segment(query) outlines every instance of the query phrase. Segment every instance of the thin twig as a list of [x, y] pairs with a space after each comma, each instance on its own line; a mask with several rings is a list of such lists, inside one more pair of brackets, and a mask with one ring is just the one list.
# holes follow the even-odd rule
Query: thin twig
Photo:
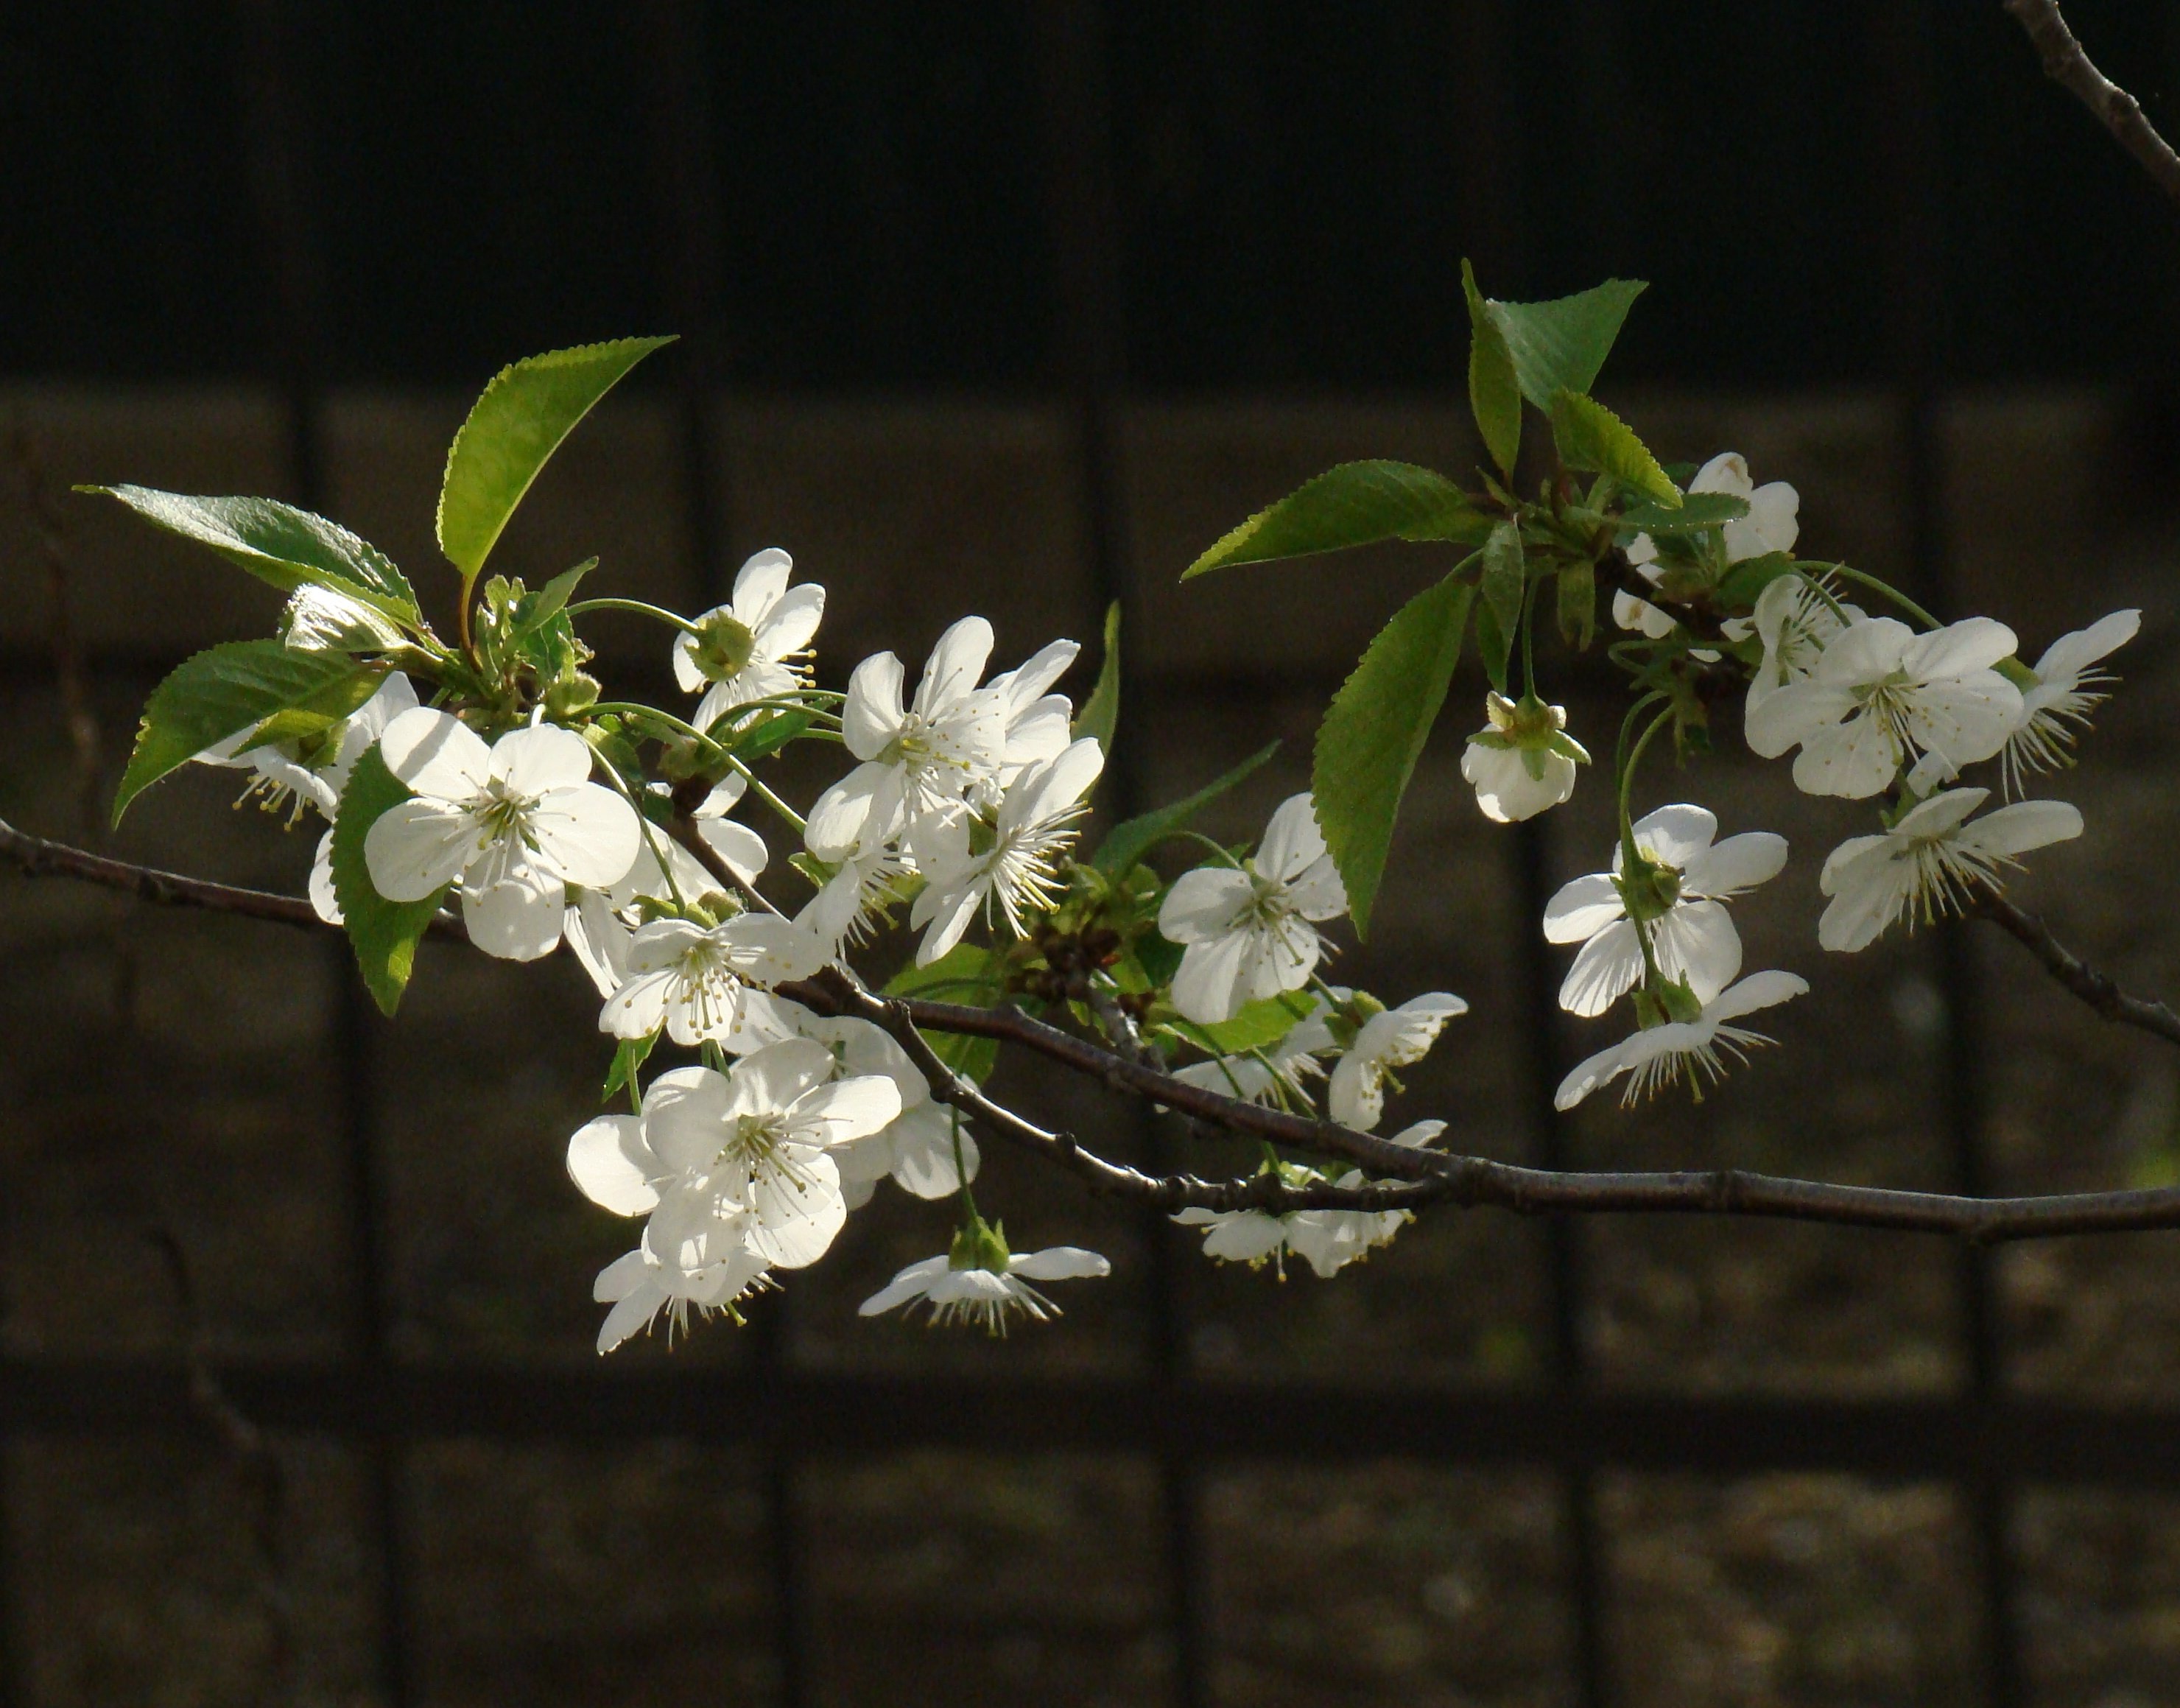
[[2014, 937], [2029, 950], [2052, 978], [2107, 1022], [2133, 1026], [2180, 1045], [2180, 1016], [2161, 1001], [2147, 1000], [2126, 993], [2109, 976], [2088, 965], [2060, 943], [2043, 921], [1996, 892], [1986, 890], [1975, 899], [1971, 910]]
[[[1017, 1011], [876, 996], [836, 973], [780, 987], [781, 993], [827, 1014], [854, 1014], [883, 1026], [905, 1046], [943, 1099], [1104, 1191], [1164, 1209], [1412, 1209], [1435, 1204], [1503, 1209], [1526, 1215], [1565, 1213], [1705, 1214], [1952, 1234], [1979, 1243], [2076, 1234], [2180, 1228], [2180, 1187], [1989, 1199], [1819, 1182], [1736, 1171], [1550, 1171], [1403, 1146], [1371, 1134], [1236, 1099], [1173, 1077]], [[961, 1033], [1014, 1043], [1109, 1085], [1232, 1132], [1349, 1160], [1388, 1178], [1348, 1188], [1324, 1183], [1290, 1188], [1270, 1176], [1214, 1182], [1185, 1175], [1153, 1176], [1098, 1156], [1066, 1132], [1049, 1132], [994, 1101], [948, 1069], [922, 1035], [925, 1030]], [[324, 929], [306, 901], [157, 872], [28, 835], [0, 821], [0, 855], [30, 875], [63, 875], [157, 901]], [[460, 935], [451, 919], [434, 928]]]
[[2066, 21], [2056, 0], [2005, 0], [2005, 9], [2018, 21], [2039, 53], [2045, 74], [2074, 96], [2146, 172], [2169, 199], [2180, 202], [2180, 157], [2150, 122], [2136, 98], [2106, 77], [2093, 62]]

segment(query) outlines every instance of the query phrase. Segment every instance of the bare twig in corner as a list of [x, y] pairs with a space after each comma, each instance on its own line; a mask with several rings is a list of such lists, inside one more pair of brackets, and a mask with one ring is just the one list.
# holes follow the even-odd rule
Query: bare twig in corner
[[2045, 74], [2076, 96], [2130, 155], [2143, 167], [2168, 198], [2180, 203], [2180, 157], [2150, 122], [2136, 98], [2106, 77], [2091, 60], [2062, 16], [2056, 0], [2005, 0], [2005, 9], [2019, 22], [2040, 54]]
[[149, 1237], [165, 1261], [184, 1323], [186, 1364], [193, 1411], [215, 1435], [233, 1462], [244, 1493], [253, 1543], [258, 1555], [257, 1590], [272, 1643], [264, 1700], [273, 1704], [292, 1701], [295, 1669], [294, 1607], [289, 1590], [282, 1531], [286, 1490], [284, 1472], [278, 1451], [226, 1391], [210, 1356], [209, 1339], [185, 1251], [173, 1230], [161, 1225], [149, 1230]]
[[2133, 1026], [2180, 1045], [2180, 1016], [2164, 1003], [2137, 998], [2122, 990], [2110, 976], [2089, 965], [2060, 943], [2043, 921], [1998, 893], [1986, 890], [1976, 898], [1972, 911], [2001, 928], [2028, 948], [2053, 979], [2108, 1022]]

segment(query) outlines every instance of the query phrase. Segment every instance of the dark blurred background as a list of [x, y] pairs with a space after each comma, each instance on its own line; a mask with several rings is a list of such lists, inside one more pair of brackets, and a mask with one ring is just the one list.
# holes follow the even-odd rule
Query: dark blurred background
[[[823, 672], [888, 646], [912, 660], [964, 610], [992, 614], [1005, 662], [1126, 607], [1124, 730], [1108, 811], [1175, 797], [1279, 734], [1287, 745], [1212, 827], [1240, 836], [1304, 780], [1314, 719], [1373, 629], [1442, 561], [1422, 548], [1174, 584], [1203, 543], [1327, 463], [1370, 455], [1468, 469], [1459, 261], [1506, 298], [1649, 278], [1602, 390], [1668, 460], [1733, 449], [1803, 493], [1803, 543], [2016, 625], [2026, 652], [2121, 604], [2148, 614], [2082, 769], [2061, 781], [2090, 831], [2037, 857], [2025, 899], [2131, 986], [2180, 989], [2174, 592], [2179, 220], [1990, 3], [1098, 4], [77, 4], [18, 0], [0, 15], [0, 814], [22, 827], [205, 874], [299, 890], [312, 839], [229, 810], [230, 775], [177, 777], [109, 835], [102, 815], [144, 693], [190, 649], [267, 629], [270, 592], [68, 494], [83, 479], [296, 498], [377, 540], [444, 607], [430, 519], [445, 442], [483, 379], [520, 354], [628, 333], [681, 332], [560, 454], [500, 552], [532, 577], [597, 552], [596, 587], [697, 609], [768, 543], [830, 587]], [[856, 1301], [943, 1236], [944, 1214], [884, 1188], [823, 1264], [731, 1327], [594, 1358], [589, 1278], [626, 1240], [565, 1182], [564, 1139], [596, 1106], [595, 1000], [571, 964], [517, 969], [431, 948], [397, 1022], [368, 1016], [337, 943], [0, 878], [0, 1704], [884, 1704], [2156, 1705], [2180, 1696], [2180, 1241], [2143, 1236], [1966, 1257], [1935, 1242], [1813, 1228], [1437, 1216], [1333, 1283], [1212, 1268], [1182, 1238], [995, 1154], [983, 1192], [1020, 1243], [1089, 1242], [1116, 1263], [1058, 1325], [999, 1347], [854, 1316]], [[1441, 985], [1473, 1000], [1395, 1116], [1445, 1115], [1464, 1149], [1578, 1165], [1725, 1164], [1926, 1188], [2023, 1191], [2180, 1182], [2180, 1073], [2154, 1041], [2111, 1034], [1997, 942], [1941, 931], [1844, 959], [1814, 948], [1817, 863], [1863, 819], [1743, 759], [1731, 730], [1685, 791], [1794, 841], [1788, 873], [1741, 910], [1751, 961], [1810, 976], [1773, 1052], [1705, 1103], [1550, 1116], [1550, 1087], [1596, 1035], [1553, 1022], [1540, 898], [1610, 846], [1603, 790], [1520, 834], [1484, 824], [1443, 733], [1418, 773], [1374, 938], [1340, 972], [1395, 999]], [[2180, 8], [2080, 0], [2073, 24], [2155, 119], [2180, 123]], [[1148, 1154], [1126, 1110], [1015, 1064], [1006, 1083], [1039, 1111]], [[633, 688], [669, 692], [656, 632], [599, 625], [606, 667]], [[1614, 685], [1591, 660], [1554, 665], [1584, 739], [1610, 741]]]

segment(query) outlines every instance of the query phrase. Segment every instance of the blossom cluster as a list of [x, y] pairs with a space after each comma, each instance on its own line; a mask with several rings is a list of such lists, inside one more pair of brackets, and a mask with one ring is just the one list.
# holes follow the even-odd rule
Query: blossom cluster
[[[534, 962], [564, 947], [596, 987], [610, 1104], [568, 1141], [566, 1170], [592, 1204], [641, 1227], [596, 1280], [602, 1353], [664, 1319], [669, 1337], [823, 1259], [886, 1182], [916, 1199], [953, 1203], [951, 1237], [864, 1303], [1002, 1331], [1057, 1312], [1041, 1286], [1108, 1273], [1105, 1258], [1070, 1245], [1017, 1254], [975, 1198], [991, 1123], [1065, 1158], [1077, 1145], [1012, 1119], [983, 1092], [998, 1065], [994, 1020], [1008, 1016], [1071, 1031], [1148, 1096], [1260, 1138], [1256, 1174], [1209, 1194], [1183, 1177], [1159, 1190], [1250, 1209], [1182, 1209], [1211, 1259], [1332, 1276], [1391, 1241], [1411, 1217], [1374, 1191], [1374, 1172], [1428, 1173], [1447, 1123], [1412, 1118], [1379, 1139], [1390, 1105], [1467, 1002], [1440, 989], [1394, 1004], [1329, 976], [1342, 935], [1368, 924], [1396, 805], [1472, 620], [1490, 688], [1460, 766], [1487, 818], [1510, 824], [1567, 802], [1593, 758], [1536, 673], [1539, 592], [1550, 587], [1562, 636], [1587, 646], [1603, 581], [1633, 697], [1612, 757], [1614, 843], [1604, 868], [1565, 883], [1544, 910], [1544, 936], [1572, 950], [1559, 1002], [1583, 1020], [1632, 1009], [1632, 1028], [1566, 1074], [1560, 1108], [1622, 1080], [1627, 1101], [1680, 1083], [1698, 1096], [1766, 1038], [1749, 1022], [1808, 989], [1798, 972], [1746, 969], [1734, 906], [1786, 868], [1786, 840], [1682, 801], [1635, 811], [1644, 762], [1663, 736], [1682, 757], [1708, 744], [1713, 706], [1737, 695], [1745, 742], [1808, 794], [1876, 806], [1820, 864], [1818, 944], [1842, 953], [1976, 903], [2031, 851], [2081, 834], [2073, 806], [2029, 796], [2034, 780], [2070, 763], [2140, 614], [2120, 610], [2023, 662], [2013, 631], [1982, 615], [1942, 623], [1873, 576], [1799, 557], [1800, 497], [1724, 453], [1676, 482], [1620, 422], [1553, 374], [1522, 381], [1521, 395], [1551, 404], [1557, 471], [1534, 504], [1510, 492], [1521, 416], [1486, 418], [1518, 374], [1477, 405], [1504, 480], [1475, 496], [1410, 465], [1344, 465], [1297, 495], [1263, 545], [1268, 512], [1227, 537], [1191, 570], [1396, 537], [1462, 540], [1477, 549], [1389, 624], [1326, 717], [1313, 790], [1280, 801], [1254, 841], [1214, 841], [1191, 820], [1250, 768], [1083, 845], [1119, 705], [1114, 623], [1097, 685], [1081, 706], [1064, 687], [1083, 649], [1060, 638], [995, 673], [994, 625], [972, 614], [944, 630], [917, 675], [882, 651], [823, 687], [815, 654], [828, 596], [776, 548], [749, 558], [724, 603], [690, 618], [629, 598], [573, 599], [587, 564], [537, 589], [480, 571], [509, 501], [500, 462], [464, 460], [483, 405], [449, 458], [441, 542], [461, 575], [457, 642], [439, 640], [399, 569], [336, 524], [268, 503], [108, 489], [146, 517], [255, 565], [291, 594], [276, 639], [217, 647], [180, 668], [152, 699], [120, 802], [189, 758], [252, 774], [245, 795], [288, 821], [324, 820], [308, 892], [390, 1012], [435, 922], [493, 957]], [[577, 623], [603, 608], [658, 622], [680, 710], [605, 698]], [[570, 363], [607, 387], [655, 340], [541, 357], [540, 419], [563, 409]], [[1472, 306], [1473, 314], [1549, 312], [1523, 359], [1569, 348], [1575, 321], [1569, 302]], [[836, 762], [802, 809], [766, 780], [790, 747]], [[878, 998], [857, 962], [893, 970], [883, 989], [971, 1029], [923, 1032]], [[541, 463], [558, 439], [524, 433], [493, 451]]]

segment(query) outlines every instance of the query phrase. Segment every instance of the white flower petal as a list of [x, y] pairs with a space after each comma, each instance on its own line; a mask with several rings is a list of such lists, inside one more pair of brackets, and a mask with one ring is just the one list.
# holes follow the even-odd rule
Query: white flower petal
[[493, 769], [513, 793], [531, 798], [586, 784], [593, 758], [588, 744], [575, 731], [546, 723], [513, 731], [500, 737], [492, 749]]
[[555, 789], [541, 799], [528, 818], [538, 866], [566, 881], [593, 888], [608, 888], [627, 876], [646, 835], [635, 807], [603, 785], [581, 783]]
[[862, 1303], [858, 1314], [867, 1317], [881, 1314], [924, 1296], [931, 1283], [947, 1274], [950, 1259], [944, 1253], [918, 1261], [900, 1270], [887, 1286]]
[[619, 1215], [633, 1216], [648, 1214], [660, 1201], [651, 1178], [661, 1171], [658, 1160], [643, 1138], [641, 1120], [635, 1116], [616, 1115], [597, 1117], [575, 1132], [570, 1140], [565, 1165], [576, 1186], [594, 1203]]
[[1610, 873], [1593, 873], [1569, 881], [1556, 892], [1547, 905], [1544, 917], [1544, 934], [1548, 941], [1560, 945], [1583, 942], [1624, 915], [1624, 904]]
[[428, 897], [458, 877], [476, 849], [473, 822], [466, 813], [449, 807], [434, 800], [420, 797], [395, 804], [371, 824], [365, 839], [366, 865], [373, 886], [383, 897], [396, 902], [418, 901]]
[[549, 954], [559, 943], [566, 911], [565, 887], [554, 877], [525, 873], [482, 890], [463, 887], [462, 908], [465, 927], [472, 945], [491, 956], [517, 961], [533, 961]]
[[421, 707], [401, 714], [388, 725], [380, 741], [381, 758], [394, 777], [417, 794], [441, 800], [460, 801], [470, 799], [486, 787], [493, 774], [492, 750], [455, 717], [437, 708]]
[[1082, 1248], [1060, 1247], [1010, 1257], [1008, 1269], [1010, 1274], [1021, 1275], [1033, 1281], [1049, 1281], [1069, 1279], [1102, 1277], [1110, 1275], [1110, 1264], [1104, 1256]]
[[1325, 844], [1315, 815], [1313, 797], [1305, 792], [1289, 797], [1274, 811], [1252, 863], [1260, 873], [1283, 881], [1291, 881], [1326, 855]]

